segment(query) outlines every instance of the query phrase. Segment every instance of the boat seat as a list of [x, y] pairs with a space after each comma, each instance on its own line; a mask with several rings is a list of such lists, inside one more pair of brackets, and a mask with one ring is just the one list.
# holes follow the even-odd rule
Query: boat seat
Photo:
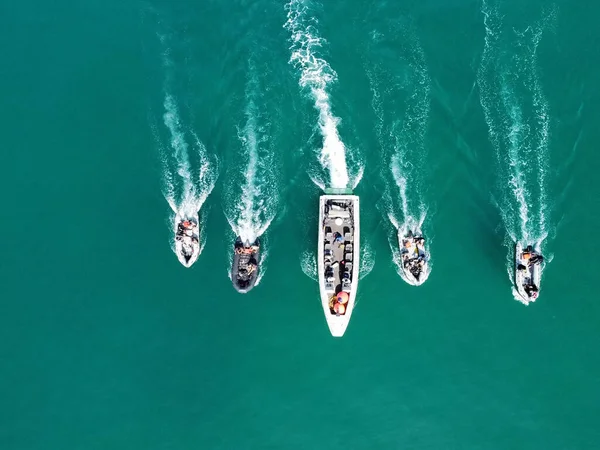
[[353, 245], [351, 244], [347, 244], [346, 243], [345, 248], [346, 251], [351, 253], [353, 250]]
[[326, 282], [325, 284], [325, 288], [326, 292], [333, 292], [335, 291], [334, 287], [334, 283], [332, 282]]
[[331, 231], [327, 231], [325, 234], [325, 238], [330, 241], [332, 240], [332, 233]]
[[351, 282], [349, 279], [348, 281], [344, 281], [342, 284], [342, 290], [345, 292], [350, 292], [351, 290]]
[[344, 237], [346, 241], [352, 241], [352, 237], [351, 233], [348, 232], [344, 234]]
[[345, 265], [346, 269], [351, 272], [352, 270], [353, 264], [351, 262], [347, 262]]
[[351, 252], [347, 253], [346, 252], [345, 259], [346, 261], [351, 262], [352, 262], [353, 258], [353, 253]]

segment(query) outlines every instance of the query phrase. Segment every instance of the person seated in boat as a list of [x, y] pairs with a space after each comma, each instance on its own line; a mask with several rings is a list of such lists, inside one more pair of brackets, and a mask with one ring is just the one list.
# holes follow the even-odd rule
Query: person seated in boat
[[259, 248], [259, 245], [255, 244], [253, 244], [250, 248], [252, 252], [253, 253], [254, 253], [258, 252]]
[[533, 249], [531, 245], [529, 245], [523, 250], [522, 255], [522, 259], [527, 260], [528, 260], [537, 254], [533, 251]]
[[527, 295], [531, 298], [536, 298], [538, 294], [539, 289], [538, 288], [532, 281], [524, 286], [524, 289]]
[[417, 264], [415, 264], [411, 266], [410, 271], [412, 275], [416, 278], [417, 278], [420, 276], [421, 272], [421, 267]]
[[419, 237], [414, 237], [414, 243], [418, 246], [422, 246], [424, 245], [425, 239], [421, 236], [417, 236]]
[[247, 265], [247, 274], [249, 275], [253, 273], [256, 269], [256, 265], [252, 263], [251, 263]]
[[191, 236], [185, 233], [177, 233], [176, 236], [176, 240], [179, 241], [186, 243], [187, 242], [190, 240]]
[[247, 247], [243, 246], [238, 246], [240, 247], [236, 247], [235, 252], [237, 254], [247, 254], [251, 253]]
[[524, 265], [519, 263], [517, 266], [517, 270], [520, 271], [527, 271], [527, 267]]
[[529, 259], [528, 263], [530, 266], [533, 265], [541, 264], [544, 260], [543, 256], [539, 254], [534, 253]]
[[185, 220], [181, 223], [183, 227], [183, 228], [187, 229], [191, 229], [195, 228], [196, 224], [193, 222], [189, 220]]

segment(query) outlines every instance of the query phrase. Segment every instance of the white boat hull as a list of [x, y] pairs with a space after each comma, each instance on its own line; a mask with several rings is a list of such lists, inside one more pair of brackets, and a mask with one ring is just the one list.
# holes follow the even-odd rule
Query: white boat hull
[[[542, 266], [541, 264], [533, 264], [527, 268], [527, 260], [522, 259], [523, 246], [519, 241], [515, 246], [515, 264], [514, 268], [515, 280], [515, 288], [518, 294], [522, 298], [518, 299], [526, 303], [533, 302], [538, 298], [539, 294], [533, 297], [530, 297], [523, 286], [529, 281], [531, 281], [540, 289]], [[521, 264], [526, 266], [527, 270], [519, 270], [518, 267]], [[539, 253], [534, 247], [534, 252]]]
[[[355, 306], [359, 276], [360, 258], [360, 248], [359, 197], [352, 195], [322, 195], [319, 201], [319, 231], [317, 264], [321, 301], [327, 324], [332, 336], [337, 337], [343, 336], [347, 328]], [[343, 289], [336, 283], [328, 282], [325, 276], [326, 264], [324, 256], [327, 245], [325, 241], [333, 243], [327, 237], [325, 222], [329, 220], [325, 215], [325, 206], [328, 200], [352, 202], [352, 215], [351, 238], [342, 244], [336, 244], [335, 252], [339, 252], [342, 246], [344, 258], [350, 257], [349, 261], [345, 259], [337, 262], [348, 267], [348, 263], [353, 264], [349, 270], [351, 280], [349, 284], [345, 284]], [[330, 305], [331, 298], [341, 290], [348, 293], [348, 300], [345, 306], [345, 313], [341, 315], [333, 314]], [[350, 220], [348, 216], [342, 220]], [[347, 245], [351, 241], [351, 247]], [[348, 248], [352, 248], [348, 254]]]
[[[406, 248], [404, 244], [405, 234], [403, 231], [398, 231], [398, 243], [400, 251], [399, 272], [402, 279], [407, 283], [414, 286], [418, 286], [422, 284], [427, 280], [430, 271], [429, 260], [429, 253], [426, 244], [420, 248], [413, 244], [410, 248]], [[418, 279], [404, 264], [404, 254], [410, 257], [419, 256], [423, 258], [423, 264]], [[414, 234], [418, 236], [422, 236], [422, 232], [418, 231]]]
[[[193, 218], [176, 216], [174, 222], [174, 229], [175, 251], [179, 261], [184, 267], [189, 268], [197, 261], [200, 251], [200, 246], [199, 225], [197, 217]], [[193, 231], [190, 239], [186, 238], [178, 239], [177, 237], [178, 225], [184, 220], [188, 220], [197, 224]]]

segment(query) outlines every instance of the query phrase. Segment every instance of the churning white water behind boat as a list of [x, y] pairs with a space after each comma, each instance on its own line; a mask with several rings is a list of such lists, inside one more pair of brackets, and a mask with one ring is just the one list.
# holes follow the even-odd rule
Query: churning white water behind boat
[[360, 152], [356, 150], [352, 152], [353, 158], [349, 157], [347, 150], [340, 136], [338, 126], [341, 120], [333, 114], [330, 92], [331, 85], [337, 81], [337, 74], [323, 56], [326, 40], [320, 36], [316, 26], [317, 22], [311, 11], [321, 6], [317, 3], [303, 0], [292, 0], [285, 6], [287, 13], [287, 20], [284, 26], [291, 34], [291, 54], [290, 63], [299, 70], [299, 85], [308, 92], [318, 113], [318, 128], [322, 138], [322, 145], [318, 152], [318, 159], [322, 168], [329, 176], [325, 180], [320, 173], [310, 173], [310, 177], [316, 185], [323, 189], [328, 187], [335, 188], [355, 188], [362, 177], [364, 168], [360, 161]]
[[[216, 159], [211, 159], [205, 146], [191, 127], [185, 124], [182, 119], [176, 98], [172, 93], [172, 85], [175, 74], [175, 65], [169, 55], [169, 35], [159, 36], [163, 49], [162, 60], [165, 73], [163, 88], [163, 127], [154, 126], [154, 134], [160, 151], [162, 164], [163, 194], [171, 209], [172, 213], [169, 217], [169, 226], [173, 228], [174, 233], [177, 228], [177, 223], [184, 218], [193, 218], [198, 216], [201, 208], [214, 187], [218, 176], [218, 165]], [[204, 224], [200, 216], [200, 253], [205, 244]], [[194, 155], [193, 165], [190, 159], [190, 152]]]
[[[524, 245], [533, 245], [544, 254], [546, 240], [551, 231], [551, 203], [547, 194], [547, 182], [549, 166], [549, 151], [551, 131], [551, 110], [541, 84], [538, 63], [538, 49], [544, 33], [555, 19], [556, 12], [553, 8], [537, 22], [521, 30], [504, 23], [498, 2], [483, 0], [482, 11], [485, 28], [484, 49], [477, 76], [481, 103], [488, 128], [488, 135], [496, 156], [498, 178], [494, 199], [499, 209], [507, 235], [507, 271], [512, 282], [514, 278], [514, 244], [519, 241]], [[520, 295], [512, 288], [516, 300], [523, 301]]]
[[[372, 56], [366, 59], [365, 68], [369, 79], [372, 96], [371, 104], [376, 117], [375, 132], [384, 160], [384, 170], [382, 174], [385, 184], [383, 199], [381, 203], [382, 214], [389, 220], [388, 240], [398, 274], [406, 281], [399, 250], [398, 233], [406, 234], [409, 230], [425, 233], [428, 206], [426, 202], [427, 149], [425, 143], [430, 113], [430, 79], [424, 53], [414, 27], [409, 18], [398, 17], [385, 10], [386, 5], [382, 4], [379, 12], [382, 17], [387, 17], [378, 28], [372, 30], [369, 48]], [[427, 272], [422, 274], [423, 280], [427, 278], [432, 267], [430, 261]], [[431, 240], [426, 236], [429, 251]]]

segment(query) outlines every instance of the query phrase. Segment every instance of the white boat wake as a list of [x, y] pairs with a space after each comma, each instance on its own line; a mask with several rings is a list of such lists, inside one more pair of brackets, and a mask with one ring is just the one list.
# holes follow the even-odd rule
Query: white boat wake
[[305, 250], [301, 255], [300, 262], [303, 273], [308, 277], [314, 281], [318, 282], [317, 256], [315, 252], [309, 250]]
[[[199, 214], [201, 208], [214, 187], [217, 179], [217, 163], [210, 161], [205, 147], [193, 131], [188, 132], [193, 139], [193, 147], [198, 156], [199, 168], [198, 172], [192, 171], [188, 154], [189, 145], [186, 141], [186, 137], [182, 127], [175, 102], [172, 96], [167, 94], [164, 101], [165, 113], [163, 117], [165, 125], [170, 133], [169, 148], [171, 152], [167, 151], [164, 146], [160, 145], [163, 164], [163, 194], [172, 210], [173, 214], [170, 218], [174, 234], [177, 230], [177, 226], [182, 220], [189, 219], [199, 220], [200, 230], [200, 254], [203, 250], [205, 242], [205, 235], [203, 231], [203, 224]], [[173, 240], [173, 249], [175, 249]]]
[[[414, 232], [422, 233], [427, 213], [427, 208], [424, 197], [424, 176], [427, 153], [425, 142], [430, 113], [430, 80], [424, 53], [414, 30], [409, 25], [399, 30], [393, 20], [388, 29], [374, 30], [371, 34], [373, 41], [371, 45], [374, 63], [370, 61], [366, 69], [372, 92], [372, 106], [378, 121], [375, 128], [376, 134], [383, 153], [389, 164], [389, 171], [383, 175], [387, 185], [383, 197], [383, 211], [394, 228], [388, 238], [392, 254], [392, 258], [398, 273], [407, 283], [414, 284], [404, 273], [398, 238], [399, 232], [404, 236], [410, 229]], [[432, 268], [430, 261], [420, 278], [420, 284], [426, 280]], [[389, 60], [389, 46], [397, 47], [401, 52], [395, 52], [392, 60]], [[425, 235], [429, 249], [430, 239]]]
[[[275, 160], [275, 145], [271, 135], [272, 125], [265, 107], [264, 93], [266, 88], [261, 86], [261, 81], [258, 76], [258, 72], [250, 61], [249, 77], [246, 88], [245, 97], [246, 106], [244, 113], [245, 123], [238, 130], [238, 136], [243, 151], [240, 160], [243, 164], [242, 168], [237, 164], [232, 164], [228, 178], [235, 181], [238, 173], [243, 172], [241, 185], [232, 181], [226, 191], [226, 201], [225, 214], [235, 236], [240, 237], [243, 242], [253, 243], [257, 239], [264, 235], [276, 216], [279, 204], [279, 190], [277, 180], [277, 164]], [[260, 282], [266, 271], [267, 251], [265, 242], [261, 240], [261, 269], [256, 284]]]
[[360, 248], [360, 257], [359, 276], [359, 280], [361, 280], [365, 277], [371, 273], [375, 264], [375, 252], [372, 247], [367, 241], [363, 241]]
[[[161, 132], [155, 127], [154, 132], [156, 141], [160, 151], [163, 169], [163, 194], [173, 213], [168, 220], [173, 230], [171, 245], [174, 252], [176, 248], [174, 237], [179, 223], [187, 219], [198, 222], [200, 239], [199, 251], [195, 258], [202, 252], [205, 242], [202, 219], [199, 215], [200, 210], [214, 187], [218, 176], [218, 165], [216, 160], [211, 160], [205, 147], [193, 130], [183, 125], [175, 97], [170, 93], [169, 88], [173, 63], [169, 58], [166, 50], [163, 54], [163, 65], [167, 71], [164, 89], [163, 114], [163, 123], [169, 135], [166, 139], [161, 138]], [[193, 171], [190, 159], [190, 146], [194, 152], [199, 169]], [[160, 42], [165, 44], [166, 39], [163, 35]], [[169, 143], [164, 144], [164, 139]]]
[[333, 188], [342, 188], [355, 187], [362, 176], [362, 167], [358, 167], [354, 170], [355, 174], [351, 178], [348, 171], [346, 149], [340, 137], [338, 130], [340, 119], [333, 115], [328, 89], [330, 85], [337, 80], [337, 74], [329, 65], [326, 60], [318, 56], [319, 49], [323, 47], [326, 41], [319, 36], [314, 25], [316, 21], [310, 14], [308, 10], [307, 1], [301, 0], [292, 0], [286, 6], [287, 20], [284, 26], [291, 34], [292, 45], [290, 63], [301, 70], [299, 85], [309, 90], [319, 114], [318, 126], [323, 139], [319, 157], [320, 164], [329, 174], [329, 183], [323, 183], [316, 174], [310, 176], [319, 187], [324, 188], [326, 184]]
[[[537, 25], [528, 27], [522, 32], [503, 26], [502, 17], [496, 5], [484, 0], [482, 6], [486, 34], [483, 54], [477, 77], [481, 102], [498, 168], [498, 193], [496, 200], [507, 234], [507, 272], [514, 283], [514, 246], [518, 241], [524, 246], [532, 245], [544, 254], [544, 245], [550, 231], [549, 226], [550, 205], [547, 196], [547, 177], [549, 161], [550, 121], [549, 104], [543, 92], [538, 71], [537, 52], [544, 30], [555, 20], [556, 11], [552, 10]], [[518, 293], [513, 287], [516, 300], [526, 303]]]

